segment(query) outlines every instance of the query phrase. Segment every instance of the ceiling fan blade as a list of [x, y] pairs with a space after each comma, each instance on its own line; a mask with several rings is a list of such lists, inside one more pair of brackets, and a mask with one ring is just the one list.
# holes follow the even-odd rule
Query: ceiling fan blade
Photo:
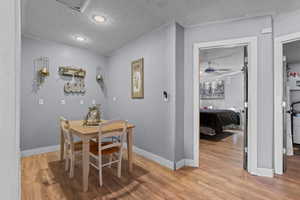
[[217, 71], [213, 68], [209, 67], [204, 70], [206, 73], [211, 73]]
[[232, 69], [226, 68], [228, 69], [222, 68], [224, 69], [215, 69], [215, 71], [232, 71]]

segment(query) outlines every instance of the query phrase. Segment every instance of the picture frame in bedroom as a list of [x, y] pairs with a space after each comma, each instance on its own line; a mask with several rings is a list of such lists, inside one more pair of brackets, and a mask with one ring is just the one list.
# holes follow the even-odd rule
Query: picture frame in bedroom
[[223, 80], [215, 80], [213, 81], [206, 81], [200, 82], [200, 99], [207, 99], [205, 100], [214, 99], [224, 99], [225, 97], [225, 81]]
[[144, 97], [144, 59], [142, 58], [137, 60], [136, 60], [131, 63], [131, 95], [132, 99], [143, 99]]

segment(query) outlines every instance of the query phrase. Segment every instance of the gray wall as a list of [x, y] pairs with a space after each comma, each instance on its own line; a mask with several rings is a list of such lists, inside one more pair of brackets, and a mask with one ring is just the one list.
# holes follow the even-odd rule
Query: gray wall
[[185, 144], [185, 158], [193, 158], [193, 78], [193, 44], [199, 42], [203, 42], [220, 40], [247, 37], [258, 36], [258, 92], [258, 146], [258, 167], [267, 168], [273, 168], [272, 164], [273, 150], [272, 146], [273, 136], [273, 67], [272, 63], [273, 57], [273, 47], [272, 34], [261, 34], [262, 29], [272, 27], [272, 21], [271, 17], [260, 17], [252, 19], [228, 22], [229, 23], [212, 24], [191, 28], [187, 28], [185, 31], [185, 88], [185, 125], [185, 136], [184, 140]]
[[274, 17], [274, 37], [278, 37], [279, 36], [293, 33], [298, 32], [300, 32], [300, 24], [294, 22], [298, 22], [300, 19], [300, 10], [298, 11], [292, 12], [284, 14], [279, 15]]
[[176, 138], [175, 139], [175, 162], [177, 162], [184, 158], [184, 28], [176, 23], [176, 78], [176, 109], [175, 113], [176, 118], [175, 133]]
[[[69, 119], [82, 119], [88, 110], [88, 106], [92, 105], [92, 99], [96, 100], [96, 102], [101, 104], [105, 115], [107, 108], [105, 98], [105, 86], [103, 90], [95, 80], [96, 70], [99, 67], [105, 72], [107, 65], [107, 59], [84, 49], [77, 48], [52, 42], [33, 39], [22, 37], [22, 69], [21, 80], [22, 84], [21, 89], [21, 149], [24, 150], [54, 145], [58, 145], [59, 133], [58, 122], [59, 116], [63, 116]], [[81, 67], [87, 70], [87, 74], [85, 81], [87, 91], [85, 95], [68, 95], [64, 94], [63, 87], [66, 81], [58, 75], [58, 67], [62, 65]], [[42, 56], [49, 56], [50, 64], [50, 76], [46, 78], [40, 89], [36, 90], [34, 83], [34, 69], [33, 60]], [[44, 105], [38, 105], [39, 98], [44, 99]], [[60, 102], [63, 98], [67, 102], [64, 106]], [[80, 100], [84, 100], [84, 104], [80, 105]]]
[[[88, 51], [54, 43], [29, 39], [23, 39], [22, 72], [22, 122], [21, 126], [22, 150], [43, 146], [56, 145], [58, 141], [57, 117], [62, 114], [73, 119], [81, 118], [91, 100], [95, 99], [100, 103], [104, 104], [106, 119], [120, 118], [129, 120], [137, 126], [135, 133], [135, 145], [141, 148], [170, 160], [178, 161], [184, 157], [189, 159], [193, 158], [193, 79], [193, 43], [255, 36], [258, 37], [258, 137], [258, 167], [265, 168], [272, 168], [273, 146], [273, 42], [272, 34], [261, 34], [262, 29], [272, 27], [272, 17], [259, 17], [250, 19], [203, 25], [196, 27], [184, 29], [178, 25], [167, 25], [159, 28], [126, 45], [112, 54], [106, 64], [106, 58], [94, 54]], [[72, 97], [63, 95], [63, 82], [57, 75], [57, 67], [64, 64], [69, 65], [84, 66], [88, 68], [87, 83], [88, 93], [84, 96], [76, 95]], [[145, 98], [141, 100], [135, 100], [131, 99], [130, 87], [131, 61], [142, 57], [145, 59]], [[32, 90], [33, 70], [33, 59], [40, 56], [50, 56], [51, 75], [42, 87], [37, 93]], [[289, 23], [300, 19], [300, 13], [296, 12], [275, 17], [274, 22], [274, 35], [277, 36], [300, 31], [300, 25]], [[97, 66], [103, 67], [110, 66], [105, 77], [108, 90], [106, 101], [104, 92], [94, 81], [94, 71]], [[164, 102], [162, 96], [164, 89], [170, 94], [170, 102]], [[45, 98], [45, 105], [38, 105], [38, 98]], [[67, 105], [59, 105], [62, 98], [66, 99]], [[85, 99], [85, 105], [78, 104], [80, 99]], [[178, 124], [182, 119], [185, 124]], [[53, 127], [48, 129], [43, 127]], [[182, 133], [184, 129], [184, 138]]]
[[[174, 49], [174, 25], [165, 25], [147, 34], [116, 51], [109, 57], [109, 68], [108, 72], [109, 82], [108, 86], [109, 118], [114, 119], [119, 118], [128, 120], [136, 125], [134, 136], [134, 143], [137, 147], [172, 161], [174, 160], [174, 148], [175, 135], [172, 133], [171, 108], [174, 104], [174, 99], [171, 93], [169, 102], [164, 102], [162, 94], [165, 89], [169, 94], [173, 87], [172, 83], [173, 66], [175, 54]], [[140, 58], [144, 58], [144, 99], [131, 99], [131, 62]]]
[[213, 108], [220, 109], [224, 109], [233, 108], [239, 111], [244, 108], [244, 102], [243, 104], [244, 98], [244, 82], [243, 75], [244, 74], [241, 73], [230, 76], [231, 75], [221, 77], [221, 78], [217, 76], [215, 79], [213, 77], [208, 80], [208, 81], [219, 80], [223, 80], [225, 83], [225, 95], [224, 99], [200, 99], [200, 107], [205, 107], [212, 106]]

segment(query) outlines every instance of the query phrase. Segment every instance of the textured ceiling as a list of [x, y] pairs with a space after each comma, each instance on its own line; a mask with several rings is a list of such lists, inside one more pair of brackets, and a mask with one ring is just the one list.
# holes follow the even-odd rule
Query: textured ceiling
[[[222, 75], [230, 75], [234, 72], [241, 72], [241, 71], [243, 64], [244, 53], [244, 49], [241, 45], [241, 47], [220, 48], [208, 49], [199, 51], [200, 71], [200, 79], [205, 78], [214, 77]], [[212, 68], [217, 70], [220, 69], [224, 69], [229, 71], [225, 71], [214, 73], [206, 73], [205, 71], [208, 67], [212, 67]]]
[[[71, 10], [53, 0], [22, 0], [22, 33], [26, 35], [59, 42], [71, 45], [79, 46], [93, 50], [103, 55], [107, 55], [127, 43], [163, 24], [174, 20], [185, 26], [227, 19], [274, 13], [291, 11], [300, 8], [300, 0], [90, 0], [90, 3], [84, 13], [79, 13]], [[106, 24], [98, 25], [94, 24], [90, 19], [94, 14], [100, 14], [105, 16], [109, 19]], [[83, 44], [78, 43], [71, 37], [77, 34], [81, 34], [88, 38], [87, 42]]]

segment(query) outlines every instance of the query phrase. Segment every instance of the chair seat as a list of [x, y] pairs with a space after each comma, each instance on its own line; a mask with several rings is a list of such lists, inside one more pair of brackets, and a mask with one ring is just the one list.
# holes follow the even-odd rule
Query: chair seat
[[[106, 155], [111, 154], [117, 152], [119, 152], [119, 147], [113, 147], [106, 149], [102, 150], [102, 155]], [[90, 147], [90, 152], [95, 155], [98, 155], [99, 153], [99, 149], [98, 145], [94, 145]], [[102, 146], [106, 146], [107, 145], [112, 144], [112, 142], [102, 142]]]
[[[74, 150], [77, 151], [82, 151], [83, 147], [83, 145], [82, 141], [77, 141], [79, 142], [75, 142], [74, 145]], [[94, 146], [98, 147], [98, 143], [92, 140], [90, 140], [90, 149]]]

